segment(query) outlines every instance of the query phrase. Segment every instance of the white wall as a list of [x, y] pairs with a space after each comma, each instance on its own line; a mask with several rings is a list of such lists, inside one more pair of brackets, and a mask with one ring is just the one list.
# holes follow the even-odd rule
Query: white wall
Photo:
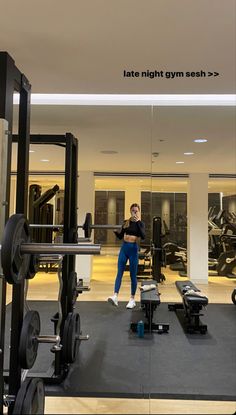
[[208, 283], [208, 174], [203, 173], [189, 174], [188, 186], [187, 205], [188, 228], [187, 251], [188, 265], [187, 274], [193, 282]]
[[[85, 216], [87, 212], [91, 212], [94, 222], [94, 197], [95, 193], [94, 184], [94, 177], [93, 172], [89, 171], [80, 171], [78, 181], [78, 200], [77, 204], [78, 208], [78, 225], [83, 225], [85, 220]], [[77, 273], [77, 278], [83, 278], [85, 285], [90, 283], [91, 276], [92, 274], [93, 256], [89, 255], [76, 255], [76, 265], [75, 269]], [[84, 236], [83, 230], [79, 229], [79, 236], [82, 237]], [[92, 242], [93, 240], [93, 231], [92, 233]]]

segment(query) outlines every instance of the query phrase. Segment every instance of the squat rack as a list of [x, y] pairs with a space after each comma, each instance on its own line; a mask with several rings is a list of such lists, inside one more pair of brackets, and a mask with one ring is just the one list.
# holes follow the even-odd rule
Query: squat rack
[[[65, 165], [64, 172], [65, 176], [64, 191], [64, 215], [63, 238], [63, 243], [77, 243], [77, 192], [78, 160], [78, 141], [71, 133], [67, 133], [64, 135], [52, 135], [30, 134], [30, 144], [41, 144], [61, 146], [65, 148]], [[64, 319], [69, 313], [72, 312], [71, 305], [67, 303], [66, 299], [67, 293], [67, 284], [70, 273], [75, 270], [75, 255], [67, 255], [63, 257], [62, 274], [63, 288], [61, 298], [61, 303], [63, 319], [61, 327], [63, 331]], [[13, 141], [18, 143], [18, 136], [13, 134]]]
[[[35, 135], [30, 137], [29, 131], [30, 121], [30, 99], [31, 87], [26, 77], [17, 68], [14, 61], [7, 52], [0, 52], [0, 118], [6, 120], [8, 124], [7, 137], [8, 135], [6, 178], [6, 191], [4, 215], [6, 224], [9, 214], [11, 165], [12, 141], [18, 142], [17, 164], [16, 197], [16, 213], [22, 213], [27, 217], [28, 181], [29, 157], [29, 146], [30, 142], [35, 143], [56, 144], [65, 147], [65, 192], [64, 215], [64, 232], [63, 243], [75, 243], [77, 230], [77, 162], [78, 144], [76, 139], [72, 134], [68, 133], [59, 136], [43, 135], [45, 136]], [[12, 396], [16, 396], [21, 386], [21, 368], [18, 351], [24, 312], [24, 292], [25, 284], [24, 279], [18, 284], [13, 284], [12, 296], [10, 365], [8, 379], [9, 386], [8, 395]], [[0, 310], [1, 314], [0, 319], [0, 413], [3, 413], [4, 395], [4, 379], [3, 375], [4, 355], [5, 331], [6, 303], [6, 283], [0, 269]], [[67, 280], [71, 271], [73, 271], [75, 266], [75, 255], [66, 255], [63, 259], [63, 290], [61, 298], [62, 313], [63, 317], [61, 327], [62, 332], [64, 323], [66, 317], [71, 310], [71, 305], [67, 303], [67, 296], [65, 295], [67, 288]], [[13, 96], [15, 91], [19, 93], [19, 107], [18, 134], [12, 137], [13, 117]], [[7, 413], [11, 414], [14, 407], [14, 402], [11, 402]], [[60, 371], [64, 373], [63, 364]]]
[[[17, 160], [16, 202], [16, 213], [27, 213], [28, 177], [29, 149], [30, 104], [31, 85], [25, 76], [15, 65], [14, 61], [7, 52], [0, 52], [0, 118], [5, 119], [8, 123], [8, 139], [7, 162], [5, 212], [5, 223], [9, 216], [10, 188], [11, 157], [12, 149], [12, 134], [13, 112], [13, 96], [15, 91], [19, 93], [19, 108], [18, 131], [21, 144], [18, 149]], [[18, 350], [20, 332], [23, 320], [24, 302], [24, 281], [21, 284], [13, 285], [12, 294], [12, 312], [11, 321], [11, 343], [10, 358], [9, 381], [9, 395], [16, 396], [21, 384], [21, 367], [19, 363]], [[0, 285], [1, 306], [0, 335], [0, 347], [1, 351], [0, 356], [0, 413], [3, 413], [3, 404], [4, 384], [3, 373], [4, 355], [6, 300], [6, 283], [1, 274]], [[9, 414], [13, 413], [11, 404], [9, 410]], [[21, 174], [17, 174], [20, 170]]]

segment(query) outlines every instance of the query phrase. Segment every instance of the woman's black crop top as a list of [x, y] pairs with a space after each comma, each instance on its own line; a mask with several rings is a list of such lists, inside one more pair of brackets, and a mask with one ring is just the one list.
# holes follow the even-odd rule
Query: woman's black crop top
[[120, 231], [114, 231], [114, 232], [119, 239], [122, 239], [124, 235], [125, 234], [134, 236], [141, 237], [141, 239], [145, 239], [145, 226], [143, 222], [141, 221], [133, 222], [135, 221], [130, 221], [129, 224], [129, 226], [125, 228], [124, 229], [123, 225]]

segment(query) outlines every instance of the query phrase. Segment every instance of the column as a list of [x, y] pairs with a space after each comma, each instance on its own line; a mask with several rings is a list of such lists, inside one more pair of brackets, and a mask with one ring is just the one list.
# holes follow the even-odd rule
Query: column
[[187, 250], [187, 260], [188, 264], [187, 269], [187, 274], [192, 282], [208, 283], [208, 174], [204, 173], [194, 173], [189, 175], [188, 187], [187, 204], [188, 227]]
[[170, 200], [166, 198], [162, 200], [161, 212], [161, 216], [162, 220], [164, 220], [168, 228], [170, 229]]
[[[79, 171], [78, 186], [78, 218], [77, 216], [78, 225], [82, 225], [84, 222], [86, 213], [91, 211], [94, 222], [94, 197], [95, 193], [94, 186], [94, 177], [93, 172], [87, 171]], [[76, 266], [77, 278], [82, 278], [86, 284], [84, 285], [89, 284], [92, 273], [93, 255], [76, 255]], [[83, 230], [80, 228], [78, 233], [80, 237], [84, 236]], [[93, 231], [91, 238], [93, 241]]]

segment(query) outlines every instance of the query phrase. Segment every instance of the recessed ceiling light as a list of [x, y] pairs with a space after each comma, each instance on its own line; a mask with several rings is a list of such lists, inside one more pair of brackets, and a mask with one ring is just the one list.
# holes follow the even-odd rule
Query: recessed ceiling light
[[200, 139], [195, 139], [194, 142], [199, 143], [204, 143], [208, 141], [207, 139], [199, 138]]
[[194, 155], [194, 152], [185, 152], [184, 155]]
[[51, 160], [47, 159], [42, 159], [39, 161], [44, 162], [49, 162]]
[[176, 164], [184, 164], [184, 161], [176, 161]]
[[109, 150], [101, 150], [103, 151], [99, 151], [103, 154], [117, 154], [118, 152], [119, 151]]
[[34, 150], [29, 150], [29, 153], [34, 153], [36, 151]]

